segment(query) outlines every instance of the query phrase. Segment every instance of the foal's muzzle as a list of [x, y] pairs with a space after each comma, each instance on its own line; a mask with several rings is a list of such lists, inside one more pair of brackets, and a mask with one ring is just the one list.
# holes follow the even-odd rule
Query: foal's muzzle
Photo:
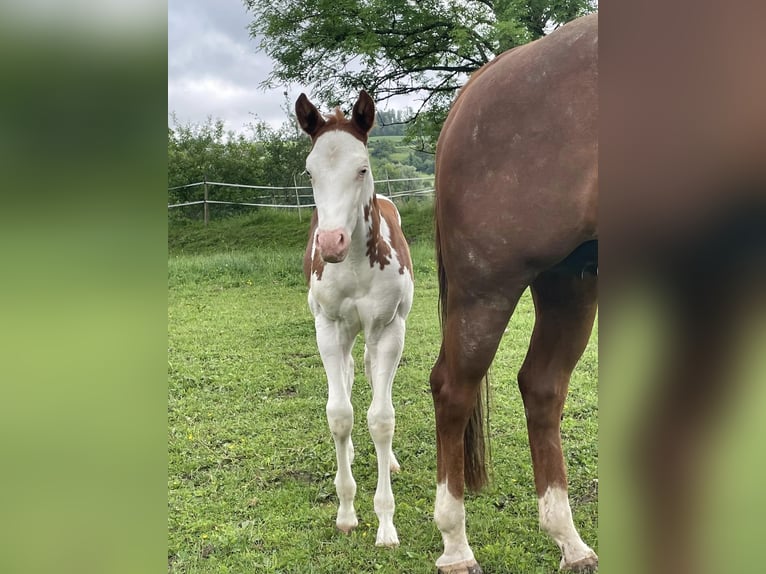
[[349, 235], [343, 228], [340, 228], [328, 231], [319, 231], [317, 238], [317, 244], [319, 249], [320, 255], [325, 262], [332, 263], [337, 263], [342, 261], [346, 258], [350, 246]]

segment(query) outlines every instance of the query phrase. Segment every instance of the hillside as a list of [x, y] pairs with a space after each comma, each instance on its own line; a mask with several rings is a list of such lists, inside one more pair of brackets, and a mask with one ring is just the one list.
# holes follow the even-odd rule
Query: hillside
[[[198, 254], [235, 251], [248, 251], [261, 248], [285, 247], [302, 251], [306, 243], [311, 211], [307, 209], [302, 210], [302, 222], [295, 210], [281, 211], [273, 209], [256, 209], [240, 215], [216, 217], [215, 207], [211, 207], [211, 219], [206, 227], [201, 220], [171, 217], [168, 222], [168, 250], [170, 255], [185, 254]], [[412, 200], [399, 204], [403, 229], [410, 244], [433, 244], [433, 212], [432, 202], [428, 199]]]
[[397, 135], [371, 136], [368, 146], [372, 163], [373, 172], [377, 180], [387, 179], [386, 172], [407, 172], [413, 174], [393, 176], [389, 173], [389, 177], [410, 177], [434, 175], [434, 155], [417, 151], [411, 145], [404, 142], [403, 136]]

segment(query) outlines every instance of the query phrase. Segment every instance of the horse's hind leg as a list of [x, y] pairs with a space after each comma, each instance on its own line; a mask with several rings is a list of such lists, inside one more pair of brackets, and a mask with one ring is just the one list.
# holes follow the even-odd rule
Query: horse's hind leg
[[[466, 472], [474, 483], [467, 486], [474, 488], [481, 486], [481, 478], [484, 474], [483, 453], [474, 452], [478, 444], [466, 440], [465, 434], [477, 402], [481, 383], [493, 359], [506, 325], [523, 289], [521, 286], [512, 296], [479, 298], [475, 296], [461, 297], [455, 295], [456, 289], [452, 289], [447, 300], [447, 311], [440, 354], [431, 372], [430, 380], [436, 415], [437, 445], [437, 487], [434, 518], [443, 538], [444, 552], [435, 562], [441, 574], [479, 574], [481, 570], [468, 543], [465, 528], [464, 490]], [[466, 448], [469, 455], [475, 455], [466, 461]]]
[[538, 499], [541, 526], [555, 540], [562, 552], [561, 569], [578, 572], [595, 572], [598, 564], [597, 556], [581, 539], [574, 525], [568, 498], [566, 473], [561, 444], [560, 423], [570, 377], [589, 340], [596, 312], [597, 286], [595, 277], [588, 275], [583, 278], [572, 274], [549, 271], [539, 276], [531, 285], [536, 314], [536, 320], [528, 352], [518, 376], [518, 380], [524, 403]]

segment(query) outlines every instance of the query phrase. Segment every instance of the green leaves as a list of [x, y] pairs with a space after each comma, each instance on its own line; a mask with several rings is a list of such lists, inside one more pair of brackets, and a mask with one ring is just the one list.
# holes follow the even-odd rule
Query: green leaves
[[[292, 186], [305, 168], [305, 160], [310, 148], [310, 140], [297, 132], [296, 126], [286, 123], [278, 130], [263, 122], [257, 122], [249, 126], [252, 132], [251, 137], [224, 131], [223, 120], [210, 118], [202, 125], [179, 125], [173, 116], [174, 125], [168, 128], [168, 186], [173, 187], [204, 181], [257, 185]], [[201, 188], [194, 187], [169, 191], [168, 203], [184, 202], [201, 199]], [[223, 188], [216, 190], [214, 200], [243, 201], [243, 191]], [[217, 213], [223, 213], [226, 209], [219, 209]]]
[[314, 97], [328, 106], [349, 106], [363, 87], [380, 103], [398, 96], [409, 96], [422, 102], [413, 115], [407, 136], [423, 149], [432, 149], [455, 91], [464, 84], [470, 74], [502, 51], [543, 36], [547, 27], [565, 22], [595, 9], [592, 0], [489, 0], [445, 1], [429, 0], [414, 2], [407, 0], [276, 0], [267, 2], [244, 0], [254, 18], [250, 29], [260, 48], [274, 60], [273, 71], [264, 83], [270, 87], [293, 83], [310, 87]]

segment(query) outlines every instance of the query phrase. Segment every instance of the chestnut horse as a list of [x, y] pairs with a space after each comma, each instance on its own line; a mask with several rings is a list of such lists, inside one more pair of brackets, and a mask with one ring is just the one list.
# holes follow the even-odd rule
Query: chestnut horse
[[437, 486], [434, 519], [443, 537], [444, 551], [436, 563], [441, 573], [481, 573], [465, 534], [464, 486], [477, 490], [486, 483], [480, 389], [508, 322], [524, 290], [530, 286], [536, 314], [530, 346], [517, 378], [526, 414], [541, 526], [561, 548], [561, 570], [592, 572], [597, 569], [598, 557], [581, 539], [572, 521], [559, 427], [570, 376], [589, 339], [597, 308], [597, 63], [597, 15], [593, 14], [567, 24], [543, 38], [504, 53], [475, 73], [455, 100], [438, 140], [436, 162], [436, 239], [442, 319], [442, 345], [430, 377], [435, 409], [437, 434]]
[[356, 335], [363, 330], [365, 338], [365, 371], [372, 387], [372, 403], [367, 413], [368, 427], [374, 443], [378, 462], [378, 481], [373, 506], [379, 520], [376, 545], [395, 546], [400, 543], [393, 522], [394, 504], [389, 473], [400, 469], [392, 450], [395, 412], [392, 403], [392, 384], [404, 344], [405, 322], [413, 300], [413, 276], [409, 248], [402, 232], [399, 214], [391, 200], [375, 194], [366, 143], [375, 115], [374, 103], [368, 94], [362, 90], [348, 121], [339, 110], [325, 119], [303, 93], [296, 102], [297, 118], [303, 130], [311, 137], [313, 146], [306, 160], [306, 170], [311, 178], [316, 208], [313, 215], [304, 261], [304, 273], [309, 284], [308, 302], [315, 319], [317, 342], [328, 380], [327, 420], [335, 443], [338, 468], [335, 482], [339, 503], [336, 525], [343, 532], [350, 532], [358, 523], [353, 503], [357, 487], [350, 470], [354, 452], [351, 438], [353, 411], [350, 399], [354, 377], [354, 363], [351, 352]]

